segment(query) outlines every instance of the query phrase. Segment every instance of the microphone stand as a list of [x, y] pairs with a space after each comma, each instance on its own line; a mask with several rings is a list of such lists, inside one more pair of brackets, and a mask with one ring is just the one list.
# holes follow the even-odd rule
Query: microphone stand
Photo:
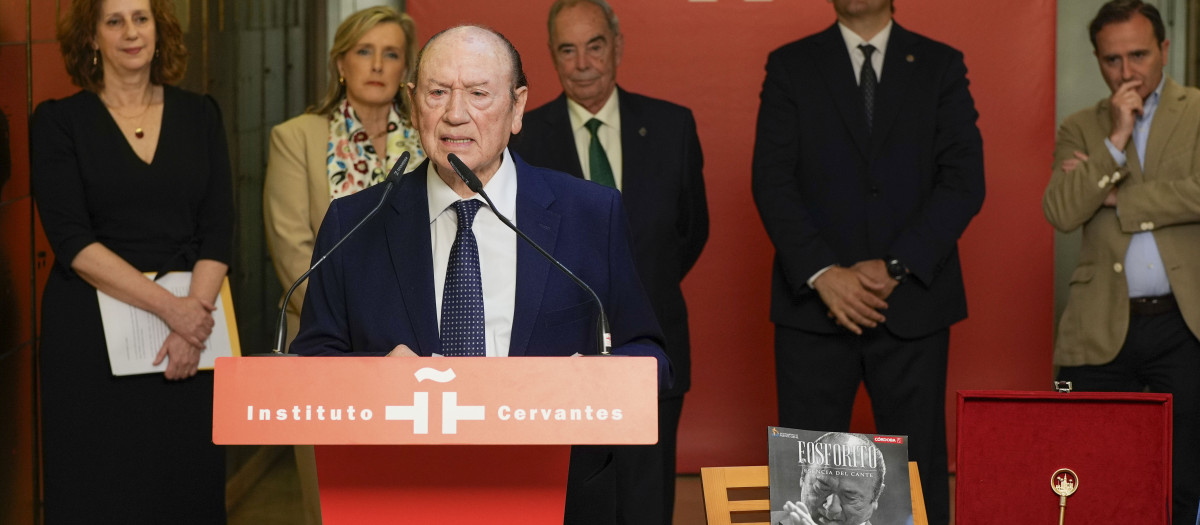
[[386, 200], [390, 193], [402, 178], [410, 158], [409, 152], [405, 151], [396, 162], [385, 181], [385, 187], [379, 201], [369, 213], [364, 217], [346, 234], [291, 285], [285, 296], [277, 318], [274, 349], [270, 352], [250, 354], [257, 357], [266, 356], [293, 356], [284, 349], [287, 329], [287, 319], [286, 312], [288, 303], [293, 293], [321, 264], [362, 226], [376, 214]]
[[470, 190], [482, 196], [495, 215], [506, 225], [575, 283], [591, 295], [598, 307], [599, 313], [597, 325], [599, 344], [599, 355], [611, 356], [611, 333], [608, 319], [604, 310], [603, 304], [594, 290], [554, 257], [547, 252], [518, 228], [507, 218], [499, 212], [490, 198], [483, 188], [482, 181], [453, 153], [449, 153], [448, 160], [455, 172]]

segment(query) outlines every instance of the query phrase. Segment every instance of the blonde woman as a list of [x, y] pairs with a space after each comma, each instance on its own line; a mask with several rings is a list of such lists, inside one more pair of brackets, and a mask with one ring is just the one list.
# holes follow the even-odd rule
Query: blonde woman
[[[304, 114], [276, 126], [272, 132], [268, 167], [264, 190], [264, 215], [268, 245], [279, 280], [286, 290], [309, 266], [317, 231], [332, 199], [348, 195], [383, 181], [395, 161], [404, 150], [413, 154], [409, 166], [417, 165], [425, 158], [416, 132], [409, 123], [409, 105], [404, 98], [402, 88], [409, 79], [410, 69], [416, 58], [416, 28], [412, 18], [389, 7], [379, 6], [357, 11], [342, 22], [336, 32], [329, 60], [329, 88], [323, 100]], [[286, 306], [288, 319], [287, 344], [296, 336], [306, 285], [301, 285]]]

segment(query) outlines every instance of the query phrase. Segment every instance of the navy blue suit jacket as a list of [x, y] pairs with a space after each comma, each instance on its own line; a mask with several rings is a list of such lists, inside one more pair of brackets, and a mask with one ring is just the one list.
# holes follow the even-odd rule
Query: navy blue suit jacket
[[[692, 112], [687, 108], [665, 101], [627, 92], [618, 87], [623, 165], [622, 197], [632, 230], [633, 254], [636, 266], [666, 338], [665, 350], [671, 361], [675, 379], [674, 387], [662, 396], [682, 395], [690, 387], [690, 348], [687, 310], [680, 284], [699, 257], [708, 237], [709, 222], [703, 177], [703, 158]], [[561, 171], [582, 178], [583, 173], [568, 113], [567, 98], [561, 94], [556, 99], [525, 114], [522, 132], [514, 139], [513, 148], [533, 164]]]
[[[405, 344], [422, 357], [441, 352], [436, 314], [426, 179], [427, 160], [403, 178], [377, 215], [344, 243], [311, 277], [301, 316], [301, 327], [290, 351], [304, 355], [385, 355], [399, 344]], [[662, 350], [663, 337], [632, 263], [628, 238], [628, 229], [618, 192], [554, 171], [530, 166], [513, 153], [517, 174], [516, 225], [597, 292], [609, 316], [615, 354], [657, 357], [661, 387], [671, 382], [671, 367]], [[594, 306], [588, 295], [523, 241], [517, 240], [517, 282], [510, 356], [547, 356], [597, 353]], [[384, 185], [333, 201], [317, 235], [314, 262], [378, 203]]]
[[828, 308], [806, 281], [819, 270], [835, 263], [846, 267], [863, 260], [896, 257], [910, 269], [912, 278], [895, 289], [888, 301], [886, 329], [899, 337], [912, 338], [928, 335], [966, 317], [966, 300], [956, 242], [982, 205], [985, 192], [982, 142], [961, 52], [893, 24], [877, 89], [873, 130], [868, 130], [862, 100], [845, 42], [836, 24], [824, 31], [779, 48], [768, 57], [757, 126], [752, 179], [754, 199], [775, 251], [770, 319], [777, 324], [819, 333], [845, 333], [826, 314]]

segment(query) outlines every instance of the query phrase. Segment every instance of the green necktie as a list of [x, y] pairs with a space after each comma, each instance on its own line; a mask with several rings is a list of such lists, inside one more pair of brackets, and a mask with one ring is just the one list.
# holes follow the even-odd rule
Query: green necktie
[[609, 187], [616, 188], [616, 184], [611, 166], [606, 153], [598, 138], [597, 130], [603, 123], [597, 119], [593, 118], [588, 121], [585, 126], [589, 131], [591, 135], [589, 150], [589, 159], [590, 177], [592, 181]]

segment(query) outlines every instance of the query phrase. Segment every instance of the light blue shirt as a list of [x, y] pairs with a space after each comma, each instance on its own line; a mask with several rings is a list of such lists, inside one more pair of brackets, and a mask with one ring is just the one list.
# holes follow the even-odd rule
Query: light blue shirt
[[[1153, 233], [1148, 231], [1133, 234], [1131, 241], [1125, 256], [1124, 268], [1130, 298], [1161, 296], [1171, 294], [1171, 288]], [[1149, 131], [1160, 100], [1166, 77], [1165, 73], [1155, 90], [1144, 102], [1141, 116], [1136, 118], [1132, 135], [1140, 167], [1144, 168], [1144, 160]], [[1106, 138], [1105, 143], [1114, 160], [1121, 166], [1126, 165], [1126, 154], [1119, 150]]]

